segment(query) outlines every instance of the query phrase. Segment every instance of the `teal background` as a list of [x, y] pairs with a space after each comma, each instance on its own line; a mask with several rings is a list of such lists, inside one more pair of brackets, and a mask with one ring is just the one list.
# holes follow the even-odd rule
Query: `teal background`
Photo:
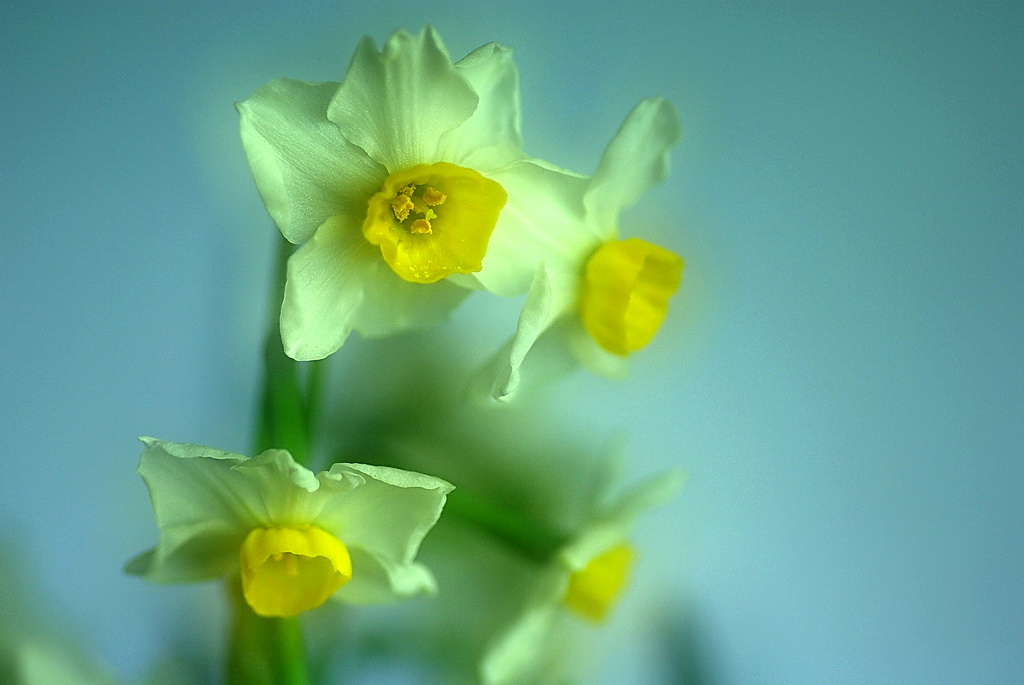
[[[218, 587], [155, 588], [121, 574], [121, 564], [156, 540], [146, 492], [134, 471], [140, 434], [247, 451], [274, 231], [257, 198], [241, 151], [233, 104], [273, 77], [340, 80], [358, 37], [435, 24], [455, 58], [492, 39], [515, 47], [521, 77], [526, 150], [588, 174], [625, 114], [643, 96], [664, 95], [678, 107], [685, 131], [669, 179], [622, 218], [623, 233], [647, 237], [686, 256], [688, 270], [662, 335], [636, 361], [626, 384], [576, 375], [564, 389], [574, 429], [620, 425], [631, 437], [630, 456], [636, 477], [677, 465], [690, 475], [680, 499], [642, 522], [637, 537], [644, 555], [627, 601], [602, 638], [608, 650], [602, 683], [966, 683], [1011, 683], [1024, 681], [1022, 506], [1024, 168], [1024, 5], [1018, 2], [894, 3], [430, 3], [3, 3], [0, 7], [0, 278], [3, 333], [0, 337], [0, 518], [7, 555], [18, 557], [39, 591], [39, 609], [61, 617], [71, 636], [125, 677], [136, 677], [174, 643], [206, 654], [219, 638]], [[683, 655], [689, 665], [682, 674], [665, 665], [665, 653]], [[463, 321], [486, 308], [477, 302], [458, 315]]]

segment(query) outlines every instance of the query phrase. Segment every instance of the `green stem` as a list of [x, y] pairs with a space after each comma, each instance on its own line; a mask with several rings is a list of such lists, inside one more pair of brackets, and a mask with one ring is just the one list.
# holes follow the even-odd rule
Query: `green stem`
[[310, 455], [314, 410], [319, 403], [319, 393], [322, 385], [318, 363], [309, 371], [305, 393], [300, 382], [299, 363], [285, 355], [281, 342], [278, 313], [283, 296], [287, 261], [293, 249], [290, 243], [281, 238], [278, 248], [271, 308], [272, 314], [268, 322], [264, 348], [264, 379], [255, 447], [257, 452], [272, 448], [287, 449], [298, 463], [307, 464]]
[[567, 541], [567, 536], [559, 533], [542, 523], [528, 518], [517, 512], [512, 511], [473, 495], [466, 491], [457, 489], [448, 494], [444, 514], [455, 516], [475, 525], [497, 539], [530, 558], [542, 563], [548, 562], [552, 557]]
[[306, 410], [305, 419], [305, 428], [309, 441], [315, 435], [321, 407], [321, 402], [325, 381], [326, 360], [316, 360], [308, 363], [305, 381], [305, 388], [304, 405]]
[[237, 582], [228, 581], [233, 613], [229, 645], [227, 685], [310, 685], [311, 681], [308, 674], [301, 628], [297, 617], [285, 618], [267, 618], [256, 615], [242, 597]]
[[256, 451], [261, 452], [270, 448], [287, 449], [298, 463], [305, 464], [308, 460], [310, 444], [307, 422], [307, 412], [299, 381], [297, 363], [284, 354], [279, 333], [274, 329], [267, 334], [264, 349], [265, 375], [264, 380]]

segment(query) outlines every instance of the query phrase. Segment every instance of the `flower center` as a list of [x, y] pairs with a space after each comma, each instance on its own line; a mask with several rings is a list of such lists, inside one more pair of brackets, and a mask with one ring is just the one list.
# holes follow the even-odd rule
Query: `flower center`
[[594, 622], [602, 621], [624, 587], [634, 559], [634, 550], [627, 544], [620, 544], [608, 550], [591, 560], [586, 567], [571, 575], [563, 602], [567, 608]]
[[384, 260], [397, 275], [410, 282], [431, 283], [455, 273], [470, 273], [481, 270], [490, 236], [508, 196], [501, 185], [471, 169], [444, 162], [421, 164], [388, 176], [381, 190], [370, 198], [363, 226], [363, 234], [369, 242], [380, 247]]
[[310, 527], [278, 527], [256, 528], [249, 533], [242, 545], [240, 553], [241, 572], [244, 597], [256, 614], [264, 616], [289, 617], [318, 606], [352, 578], [351, 560], [347, 548], [339, 539], [319, 528]]
[[669, 298], [678, 289], [684, 265], [682, 258], [669, 251], [640, 239], [631, 238], [624, 240], [612, 240], [603, 245], [588, 259], [580, 304], [582, 321], [586, 330], [603, 349], [623, 357], [646, 346], [653, 339], [667, 312]]

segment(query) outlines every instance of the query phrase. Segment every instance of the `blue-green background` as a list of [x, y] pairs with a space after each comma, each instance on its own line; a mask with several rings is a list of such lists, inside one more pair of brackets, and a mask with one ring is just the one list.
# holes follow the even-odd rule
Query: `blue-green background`
[[623, 218], [623, 233], [654, 239], [687, 257], [687, 273], [664, 330], [623, 385], [578, 375], [566, 389], [580, 426], [620, 425], [632, 435], [630, 453], [637, 475], [681, 465], [690, 476], [682, 497], [641, 524], [642, 563], [623, 612], [612, 621], [604, 683], [674, 683], [658, 657], [665, 645], [634, 625], [655, 604], [676, 628], [670, 650], [686, 655], [704, 683], [1011, 683], [1024, 681], [1024, 507], [1022, 335], [1024, 331], [1024, 98], [1024, 6], [1020, 3], [641, 3], [361, 3], [3, 3], [0, 7], [0, 331], [0, 518], [7, 555], [19, 555], [41, 593], [28, 599], [62, 618], [73, 637], [127, 678], [136, 676], [174, 640], [210, 644], [222, 630], [216, 613], [197, 626], [192, 612], [219, 594], [211, 587], [156, 588], [121, 574], [122, 561], [156, 540], [146, 493], [134, 472], [138, 433], [247, 451], [274, 230], [262, 210], [239, 146], [233, 104], [273, 77], [339, 80], [358, 38], [433, 23], [456, 58], [492, 39], [515, 47], [521, 78], [527, 151], [588, 173], [624, 115], [643, 96], [664, 95], [678, 106], [685, 131], [669, 179]]

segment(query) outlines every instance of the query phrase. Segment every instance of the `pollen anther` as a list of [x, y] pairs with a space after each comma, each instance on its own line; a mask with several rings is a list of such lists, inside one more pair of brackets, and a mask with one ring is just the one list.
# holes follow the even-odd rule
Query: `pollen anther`
[[431, 187], [426, 187], [419, 197], [415, 195], [419, 186], [415, 184], [407, 184], [399, 190], [390, 202], [394, 217], [401, 223], [409, 219], [411, 215], [419, 214], [421, 218], [415, 219], [408, 225], [407, 230], [412, 234], [429, 234], [433, 233], [430, 221], [437, 218], [437, 213], [431, 208], [443, 204], [447, 198], [444, 193]]
[[415, 209], [415, 204], [403, 190], [391, 202], [393, 212], [397, 220], [402, 221], [407, 219], [411, 210]]
[[430, 221], [426, 219], [418, 219], [413, 221], [409, 228], [409, 231], [414, 234], [428, 234], [432, 233]]
[[427, 187], [423, 194], [423, 200], [426, 205], [431, 206], [437, 206], [443, 204], [447, 198], [444, 193], [431, 187]]

